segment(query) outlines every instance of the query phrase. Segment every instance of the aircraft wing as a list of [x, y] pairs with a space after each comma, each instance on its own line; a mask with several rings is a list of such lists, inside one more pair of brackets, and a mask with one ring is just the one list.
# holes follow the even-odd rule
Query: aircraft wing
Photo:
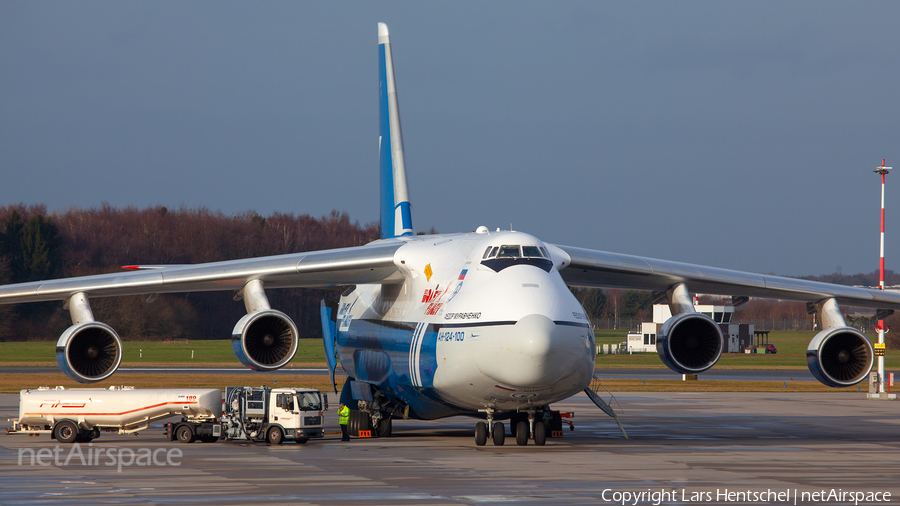
[[569, 259], [558, 271], [569, 286], [615, 288], [658, 291], [663, 292], [682, 282], [694, 293], [770, 298], [815, 303], [832, 298], [842, 305], [880, 309], [900, 309], [900, 293], [769, 275], [759, 274], [609, 252], [566, 246], [556, 246], [568, 255]]
[[158, 266], [145, 270], [24, 283], [0, 286], [0, 304], [64, 300], [79, 292], [89, 297], [97, 297], [182, 292], [240, 290], [251, 280], [259, 279], [266, 288], [316, 287], [388, 282], [400, 275], [393, 259], [394, 254], [404, 243], [400, 241], [379, 242], [371, 245], [192, 265]]

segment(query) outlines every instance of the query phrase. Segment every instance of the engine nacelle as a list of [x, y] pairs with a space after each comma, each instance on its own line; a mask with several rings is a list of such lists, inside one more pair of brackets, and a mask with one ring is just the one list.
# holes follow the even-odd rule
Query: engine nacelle
[[70, 326], [59, 338], [56, 349], [57, 360], [60, 368], [68, 377], [81, 383], [92, 383], [102, 381], [114, 374], [122, 361], [122, 341], [116, 332], [106, 324], [94, 321], [89, 321]]
[[697, 374], [705, 371], [712, 367], [718, 360], [724, 348], [724, 338], [720, 328], [710, 317], [701, 313], [691, 312], [685, 312], [671, 317], [663, 324], [657, 335], [657, 351], [664, 364], [674, 371], [683, 374]]
[[235, 354], [241, 363], [251, 369], [261, 371], [269, 371], [281, 368], [292, 360], [298, 348], [298, 330], [291, 318], [279, 311], [271, 309], [267, 309], [249, 313], [240, 319], [235, 326], [232, 333], [232, 347]]
[[873, 365], [874, 357], [873, 346], [863, 333], [853, 327], [838, 327], [824, 330], [816, 335], [811, 341], [807, 350], [807, 363], [810, 371], [815, 378], [825, 385], [833, 387], [845, 387], [855, 385], [867, 377]]

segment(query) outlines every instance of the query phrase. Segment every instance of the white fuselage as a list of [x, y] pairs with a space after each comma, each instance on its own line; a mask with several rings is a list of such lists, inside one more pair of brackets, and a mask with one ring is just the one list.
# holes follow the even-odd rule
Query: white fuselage
[[507, 231], [403, 238], [407, 243], [395, 253], [395, 263], [404, 275], [401, 283], [380, 285], [360, 285], [342, 296], [337, 316], [338, 348], [342, 365], [349, 377], [378, 386], [385, 395], [409, 407], [416, 417], [431, 418], [487, 409], [509, 411], [528, 406], [542, 406], [568, 397], [588, 387], [593, 373], [595, 353], [593, 334], [588, 318], [557, 272], [567, 255], [527, 234]]

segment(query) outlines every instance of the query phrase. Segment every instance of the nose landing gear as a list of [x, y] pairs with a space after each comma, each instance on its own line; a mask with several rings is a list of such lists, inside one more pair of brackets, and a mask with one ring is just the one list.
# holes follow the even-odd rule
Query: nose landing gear
[[543, 446], [546, 442], [546, 426], [543, 420], [544, 416], [545, 410], [538, 410], [530, 406], [524, 413], [518, 413], [513, 418], [517, 420], [516, 427], [516, 441], [518, 445], [523, 446], [527, 445], [529, 439], [532, 439], [537, 446]]
[[[511, 414], [511, 429], [518, 445], [525, 446], [530, 439], [538, 446], [544, 446], [548, 437], [551, 437], [551, 432], [561, 433], [562, 418], [560, 412], [551, 410], [548, 405], [540, 408], [531, 407], [523, 411], [518, 412]], [[562, 437], [555, 434], [553, 437]]]
[[477, 446], [482, 446], [486, 444], [489, 434], [495, 446], [502, 446], [505, 442], [505, 428], [503, 422], [493, 422], [494, 411], [491, 407], [480, 411], [486, 413], [487, 422], [480, 422], [476, 423], [475, 432], [475, 442]]
[[493, 425], [492, 434], [493, 442], [495, 446], [502, 446], [505, 441], [505, 428], [503, 422], [495, 422]]
[[[559, 411], [551, 411], [549, 407], [539, 408], [531, 407], [523, 411], [512, 413], [510, 417], [510, 425], [511, 433], [515, 437], [517, 445], [522, 446], [527, 445], [529, 440], [533, 440], [535, 445], [544, 447], [552, 429], [561, 433], [561, 417]], [[475, 439], [476, 445], [481, 446], [485, 445], [488, 438], [492, 438], [495, 446], [502, 446], [505, 441], [505, 428], [503, 422], [493, 422], [495, 412], [494, 408], [487, 408], [479, 411], [486, 414], [487, 422], [477, 422], [475, 429]]]

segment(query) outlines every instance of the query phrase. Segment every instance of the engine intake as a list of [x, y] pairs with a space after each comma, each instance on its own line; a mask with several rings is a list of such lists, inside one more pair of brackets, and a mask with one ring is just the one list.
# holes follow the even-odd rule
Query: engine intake
[[815, 378], [825, 385], [833, 387], [845, 387], [855, 385], [867, 377], [873, 365], [874, 357], [873, 346], [865, 336], [857, 329], [850, 327], [838, 327], [821, 331], [811, 340], [807, 350], [807, 363], [810, 371]]
[[62, 371], [70, 378], [81, 383], [92, 383], [102, 381], [114, 374], [122, 361], [122, 341], [116, 332], [109, 326], [100, 322], [90, 321], [70, 326], [59, 338], [56, 349], [57, 361]]
[[712, 367], [718, 360], [724, 348], [724, 338], [720, 328], [710, 317], [700, 313], [688, 312], [676, 315], [668, 319], [659, 330], [657, 337], [657, 351], [664, 364], [674, 371], [683, 374], [695, 374], [703, 372]]
[[232, 348], [239, 361], [248, 368], [259, 371], [269, 371], [281, 368], [292, 360], [297, 350], [298, 344], [298, 330], [291, 318], [277, 310], [268, 309], [250, 313], [241, 318], [235, 326], [232, 335]]

